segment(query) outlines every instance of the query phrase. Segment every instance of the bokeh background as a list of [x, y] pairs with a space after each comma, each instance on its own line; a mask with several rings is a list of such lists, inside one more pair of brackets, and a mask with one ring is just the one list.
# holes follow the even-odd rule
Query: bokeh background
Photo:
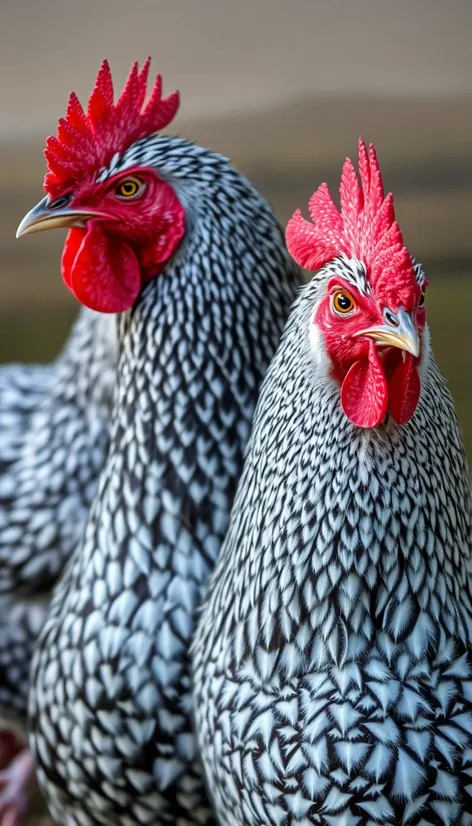
[[453, 392], [472, 458], [472, 69], [472, 0], [239, 0], [0, 0], [0, 360], [50, 360], [58, 352], [77, 308], [60, 279], [61, 232], [39, 234], [15, 241], [15, 230], [21, 218], [42, 195], [44, 137], [54, 131], [71, 89], [86, 101], [102, 58], [108, 57], [119, 89], [133, 60], [152, 55], [154, 69], [163, 73], [165, 90], [181, 89], [182, 105], [174, 130], [229, 155], [266, 195], [284, 221], [298, 205], [305, 208], [309, 195], [323, 179], [336, 189], [344, 156], [355, 155], [358, 135], [376, 143], [387, 187], [395, 192], [397, 213], [412, 253], [424, 264], [431, 283], [427, 299], [435, 352]]

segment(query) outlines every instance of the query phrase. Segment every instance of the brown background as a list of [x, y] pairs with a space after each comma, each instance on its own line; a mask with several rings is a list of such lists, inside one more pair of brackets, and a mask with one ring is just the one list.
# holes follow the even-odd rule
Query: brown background
[[398, 213], [407, 239], [417, 257], [424, 259], [430, 273], [466, 271], [472, 258], [472, 2], [466, 0], [292, 0], [8, 0], [0, 1], [0, 300], [3, 306], [71, 306], [58, 277], [58, 261], [63, 239], [61, 232], [14, 241], [14, 231], [24, 212], [41, 196], [43, 138], [54, 129], [72, 88], [86, 101], [102, 57], [109, 57], [119, 90], [132, 60], [152, 54], [154, 70], [162, 72], [166, 91], [180, 88], [183, 102], [174, 129], [225, 152], [262, 188], [284, 218], [297, 206], [301, 206], [322, 178], [336, 187], [344, 155], [355, 153], [358, 134], [377, 144], [387, 185], [395, 190]]

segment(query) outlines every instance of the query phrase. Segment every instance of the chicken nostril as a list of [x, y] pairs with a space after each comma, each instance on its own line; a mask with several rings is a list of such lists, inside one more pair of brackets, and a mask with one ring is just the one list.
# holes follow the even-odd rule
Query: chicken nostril
[[384, 318], [387, 323], [391, 326], [395, 327], [399, 327], [400, 323], [396, 315], [391, 311], [387, 308], [385, 308], [383, 312]]
[[65, 207], [70, 203], [72, 195], [68, 195], [59, 198], [47, 204], [47, 209], [59, 209]]

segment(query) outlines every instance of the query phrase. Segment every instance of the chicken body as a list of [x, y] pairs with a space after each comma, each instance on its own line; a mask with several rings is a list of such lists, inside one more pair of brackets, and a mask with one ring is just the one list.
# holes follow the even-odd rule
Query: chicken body
[[251, 439], [226, 538], [200, 617], [194, 645], [194, 702], [199, 747], [220, 826], [333, 826], [465, 824], [472, 823], [472, 616], [470, 520], [470, 493], [464, 448], [451, 397], [430, 353], [428, 331], [423, 334], [420, 400], [414, 417], [401, 428], [389, 417], [377, 428], [356, 427], [340, 408], [338, 383], [327, 374], [327, 355], [312, 322], [331, 274], [342, 267], [336, 261], [330, 272], [316, 276], [298, 300], [262, 388]]
[[116, 319], [84, 309], [75, 324], [63, 352], [53, 364], [45, 366], [10, 365], [0, 369], [0, 596], [2, 631], [0, 635], [0, 716], [24, 725], [28, 690], [26, 676], [30, 666], [31, 651], [47, 610], [49, 592], [81, 537], [108, 446], [110, 413], [117, 358]]
[[175, 189], [186, 212], [186, 235], [176, 254], [157, 277], [147, 285], [132, 309], [120, 316], [117, 385], [111, 420], [111, 445], [82, 541], [55, 593], [34, 661], [29, 710], [32, 749], [38, 764], [38, 776], [51, 811], [57, 822], [89, 826], [97, 824], [205, 824], [213, 821], [201, 778], [201, 768], [192, 732], [188, 653], [195, 615], [224, 536], [260, 384], [279, 337], [301, 276], [285, 250], [281, 228], [271, 209], [253, 187], [220, 156], [178, 138], [152, 137], [129, 147], [112, 171], [147, 164]]
[[109, 419], [117, 359], [116, 319], [83, 308], [62, 353], [52, 365], [9, 365], [0, 369], [0, 594], [20, 594], [30, 596], [52, 586], [81, 536], [108, 445]]
[[[83, 309], [60, 356], [50, 365], [10, 365], [0, 368], [0, 726], [0, 743], [9, 741], [8, 731], [13, 730], [20, 741], [25, 737], [29, 671], [35, 643], [47, 614], [51, 588], [81, 537], [108, 446], [109, 420], [116, 368], [117, 345], [116, 319]], [[28, 789], [21, 786], [21, 777], [13, 795], [9, 774], [0, 775], [0, 819], [3, 809], [16, 807], [22, 818], [26, 814]], [[0, 766], [4, 770], [12, 750], [6, 748]]]

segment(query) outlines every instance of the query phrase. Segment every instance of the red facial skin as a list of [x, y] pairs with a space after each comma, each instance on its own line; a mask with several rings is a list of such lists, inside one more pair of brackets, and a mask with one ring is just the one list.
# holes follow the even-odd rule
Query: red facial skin
[[[331, 374], [342, 385], [341, 400], [344, 411], [353, 423], [363, 427], [375, 427], [383, 421], [388, 410], [398, 424], [403, 424], [413, 415], [419, 399], [420, 387], [417, 365], [420, 359], [396, 347], [380, 345], [366, 336], [355, 334], [372, 327], [386, 324], [382, 310], [387, 306], [393, 312], [398, 311], [390, 295], [389, 303], [374, 295], [366, 297], [340, 276], [329, 280], [327, 294], [322, 300], [312, 321], [323, 333], [326, 348], [332, 365]], [[337, 313], [333, 307], [333, 295], [340, 290], [348, 292], [354, 301], [356, 309], [344, 314]], [[410, 311], [419, 333], [423, 332], [427, 320], [424, 306], [418, 307], [421, 291], [418, 285], [416, 296], [412, 296], [412, 305], [417, 308]]]
[[[128, 169], [101, 183], [85, 183], [76, 191], [67, 207], [71, 209], [98, 211], [103, 217], [88, 219], [85, 227], [75, 227], [69, 231], [62, 258], [62, 273], [64, 281], [81, 303], [100, 312], [121, 312], [131, 307], [145, 284], [160, 272], [175, 252], [185, 232], [185, 211], [172, 187], [164, 181], [151, 169], [135, 167]], [[144, 185], [136, 196], [125, 198], [116, 194], [120, 183], [131, 177], [139, 179]]]

